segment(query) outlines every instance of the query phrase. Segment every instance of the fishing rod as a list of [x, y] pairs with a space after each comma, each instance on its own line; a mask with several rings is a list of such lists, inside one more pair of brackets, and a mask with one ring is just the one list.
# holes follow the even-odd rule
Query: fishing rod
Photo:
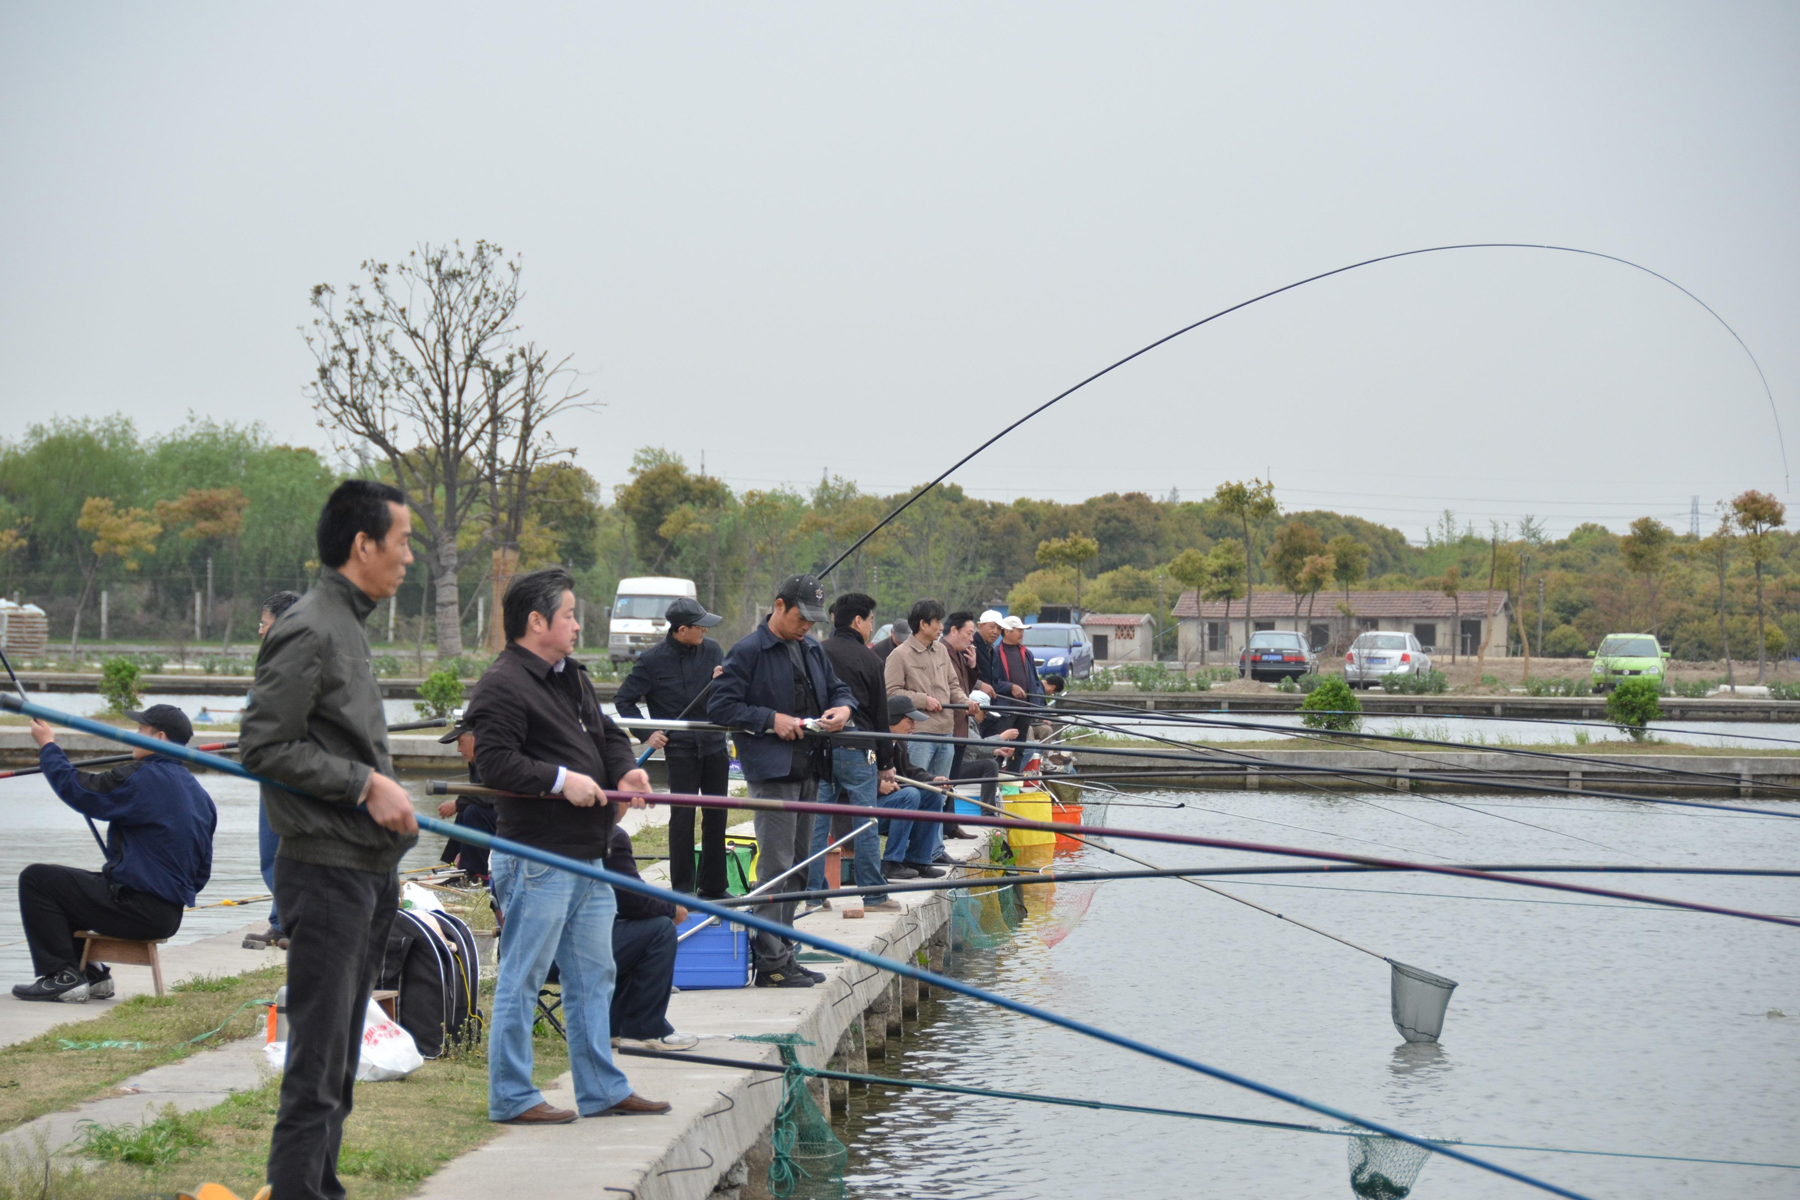
[[1643, 272], [1677, 289], [1708, 312], [1733, 337], [1748, 356], [1763, 385], [1775, 423], [1784, 472], [1784, 488], [1791, 486], [1784, 440], [1777, 409], [1765, 373], [1749, 347], [1723, 317], [1692, 292], [1661, 273], [1618, 256], [1580, 248], [1532, 243], [1493, 242], [1441, 245], [1382, 255], [1325, 271], [1257, 295], [1184, 326], [1123, 357], [1034, 408], [987, 439], [896, 507], [815, 575], [825, 577], [875, 535], [943, 481], [988, 448], [1058, 402], [1117, 369], [1159, 347], [1224, 316], [1299, 287], [1357, 269], [1402, 258], [1453, 251], [1483, 249], [1522, 249], [1581, 255], [1611, 261]]
[[[132, 754], [120, 754], [81, 760], [71, 760], [72, 765], [81, 770], [90, 770], [97, 767], [110, 766], [133, 761], [136, 756]], [[448, 724], [447, 718], [434, 718], [386, 726], [387, 732], [398, 732], [430, 728], [440, 728]], [[193, 748], [206, 752], [219, 753], [235, 751], [239, 745], [237, 741], [203, 744]], [[0, 779], [28, 776], [42, 773], [42, 766], [0, 771]]]
[[[1620, 899], [1800, 927], [1800, 918], [1741, 911], [1685, 901], [1443, 865], [1387, 859], [1338, 851], [1319, 850], [1190, 834], [1098, 826], [1082, 826], [1089, 836], [1234, 850], [1252, 853], [1395, 868]], [[845, 814], [844, 804], [751, 797], [724, 797], [667, 793], [649, 794], [609, 791], [604, 794], [611, 800], [645, 799], [652, 803], [691, 807], [803, 813], [828, 816]], [[987, 815], [857, 806], [854, 816], [958, 824], [1067, 834], [1071, 825]], [[427, 795], [511, 795], [495, 789], [452, 781], [428, 780]], [[13, 707], [16, 702], [0, 696], [0, 707]]]
[[[0, 649], [0, 660], [18, 693], [21, 702], [27, 702], [26, 693], [21, 683], [3, 649]], [[104, 860], [110, 855], [106, 842], [99, 833], [93, 818], [84, 813], [83, 817], [96, 843], [100, 849]]]
[[[1400, 734], [1351, 730], [1338, 731], [1301, 727], [1219, 721], [1179, 714], [1154, 714], [1147, 717], [1122, 707], [1106, 706], [1094, 715], [1151, 724], [1196, 728], [1229, 728], [1259, 731], [1314, 740], [1337, 738], [1351, 740], [1390, 742], [1453, 749], [1464, 752], [1486, 752], [1588, 766], [1596, 766], [1719, 781], [1735, 787], [1741, 785], [1738, 775], [1649, 764], [1621, 757], [1572, 754], [1503, 745], [1479, 746]], [[1779, 784], [1761, 784], [1764, 791], [1800, 793], [1800, 786]], [[1392, 754], [1437, 765], [1455, 767], [1451, 764], [1396, 750], [1388, 750]], [[1078, 721], [1073, 711], [1045, 710], [1059, 715], [1063, 720]], [[1132, 735], [1135, 731], [1097, 724], [1097, 728]]]
[[[1309, 864], [1266, 866], [1125, 869], [1106, 871], [1065, 871], [1011, 867], [1003, 864], [960, 864], [970, 870], [1018, 871], [997, 877], [975, 875], [943, 879], [892, 881], [880, 886], [813, 889], [748, 897], [732, 897], [716, 901], [723, 906], [736, 907], [767, 903], [797, 902], [895, 892], [982, 891], [1011, 886], [1039, 886], [1063, 883], [1090, 883], [1169, 878], [1331, 874], [1406, 874], [1404, 869], [1342, 864]], [[1757, 878], [1800, 878], [1800, 869], [1702, 868], [1598, 864], [1458, 864], [1475, 871], [1528, 871], [1570, 873], [1621, 873], [1742, 876]]]
[[[1510, 791], [1632, 801], [1645, 804], [1695, 808], [1714, 811], [1800, 819], [1800, 808], [1788, 812], [1735, 805], [1649, 796], [1606, 789], [1559, 787], [1545, 782], [1525, 783], [1510, 780], [1500, 773], [1475, 771], [1435, 772], [1435, 781]], [[1010, 749], [1084, 754], [1187, 763], [1214, 761], [1200, 752], [1211, 747], [1187, 749], [1182, 753], [1108, 745], [1055, 744], [1025, 741], [1008, 742]], [[1366, 779], [1380, 779], [1392, 783], [1411, 782], [1411, 775], [1392, 768], [1334, 766], [1280, 763], [1248, 755], [1239, 761], [1274, 776], [1290, 777], [1304, 774]], [[835, 733], [808, 735], [857, 742], [903, 741], [992, 748], [994, 743], [986, 739], [937, 734], [896, 734], [846, 728]], [[746, 732], [707, 722], [680, 722], [679, 728], [734, 733]], [[670, 722], [639, 721], [640, 725], [672, 726]]]
[[[692, 698], [677, 717], [678, 721], [686, 718], [696, 705], [710, 692], [716, 681], [717, 675], [709, 679], [699, 692]], [[648, 747], [636, 761], [636, 765], [642, 767], [653, 755], [655, 747]], [[631, 718], [623, 719], [613, 718], [614, 722], [622, 728], [635, 727], [624, 724]], [[659, 726], [657, 731], [662, 731]]]
[[[1572, 1200], [1591, 1200], [1583, 1195], [1438, 1143], [1198, 1060], [937, 973], [908, 962], [892, 959], [798, 928], [650, 884], [639, 878], [422, 814], [414, 814], [419, 829], [497, 851], [655, 899], [684, 906], [696, 913], [724, 918], [755, 931], [781, 937], [848, 959], [974, 999], [1297, 1106], [1403, 1141]], [[0, 707], [264, 784], [305, 795], [297, 789], [267, 779], [232, 761], [0, 694]], [[753, 797], [747, 807], [792, 803], [796, 810], [842, 812], [843, 806], [793, 802], [767, 802]], [[609, 793], [609, 801], [642, 799], [640, 793]], [[971, 822], [994, 823], [995, 817], [972, 817]], [[880, 810], [870, 809], [859, 815], [880, 816]], [[724, 798], [682, 797], [697, 802]]]

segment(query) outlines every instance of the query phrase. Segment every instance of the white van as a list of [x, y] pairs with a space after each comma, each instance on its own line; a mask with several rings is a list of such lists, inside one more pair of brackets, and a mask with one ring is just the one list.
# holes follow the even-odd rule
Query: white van
[[667, 577], [634, 577], [621, 580], [610, 615], [608, 643], [609, 658], [616, 664], [628, 662], [663, 640], [668, 630], [665, 614], [669, 606], [678, 598], [697, 599], [696, 584], [690, 579]]

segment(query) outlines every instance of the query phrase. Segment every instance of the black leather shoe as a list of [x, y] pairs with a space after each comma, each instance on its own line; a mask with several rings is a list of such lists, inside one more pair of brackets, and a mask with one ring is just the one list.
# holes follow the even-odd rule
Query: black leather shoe
[[882, 870], [884, 878], [889, 881], [901, 881], [919, 878], [919, 872], [912, 867], [896, 861], [887, 861], [882, 863]]
[[946, 871], [928, 864], [909, 862], [905, 864], [906, 868], [914, 872], [919, 878], [935, 879], [945, 877]]

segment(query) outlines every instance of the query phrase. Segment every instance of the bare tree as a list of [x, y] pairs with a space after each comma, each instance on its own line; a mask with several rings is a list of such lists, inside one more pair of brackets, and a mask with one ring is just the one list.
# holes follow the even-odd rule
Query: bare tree
[[520, 263], [489, 242], [479, 241], [466, 253], [460, 244], [420, 247], [396, 265], [365, 260], [366, 283], [351, 284], [342, 302], [330, 284], [315, 285], [311, 297], [316, 316], [304, 336], [317, 361], [317, 375], [307, 391], [329, 435], [365, 442], [386, 464], [419, 520], [415, 528], [435, 586], [436, 647], [439, 657], [461, 654], [458, 533], [477, 507], [490, 501], [482, 474], [490, 465], [483, 457], [496, 424], [517, 419], [524, 389], [512, 386], [495, 402], [486, 387], [491, 373], [506, 359], [520, 297]]

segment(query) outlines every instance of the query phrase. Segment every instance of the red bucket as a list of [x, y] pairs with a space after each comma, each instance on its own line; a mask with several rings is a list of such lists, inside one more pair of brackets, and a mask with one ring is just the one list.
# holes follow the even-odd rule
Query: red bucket
[[[1052, 819], [1053, 823], [1077, 826], [1082, 825], [1082, 815], [1083, 809], [1081, 805], [1068, 805], [1058, 801], [1053, 804]], [[1084, 848], [1084, 843], [1064, 834], [1057, 833], [1054, 847], [1056, 851], [1072, 851]]]

